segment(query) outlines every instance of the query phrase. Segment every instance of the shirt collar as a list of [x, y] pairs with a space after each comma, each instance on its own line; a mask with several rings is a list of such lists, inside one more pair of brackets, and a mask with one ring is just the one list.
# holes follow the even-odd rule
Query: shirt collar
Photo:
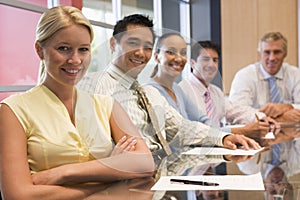
[[194, 84], [197, 88], [201, 90], [201, 93], [203, 93], [203, 96], [208, 89], [209, 91], [210, 85], [209, 83], [208, 88], [206, 88], [204, 84], [192, 73], [190, 73], [188, 77], [192, 84]]
[[110, 63], [108, 68], [107, 71], [109, 75], [117, 81], [123, 86], [127, 89], [130, 89], [131, 86], [136, 79], [133, 78], [129, 76], [123, 72], [117, 67], [114, 64]]
[[[263, 77], [263, 79], [267, 80], [268, 78], [273, 77], [267, 72], [266, 72], [261, 63], [259, 63], [259, 67], [262, 73]], [[275, 79], [282, 79], [283, 77], [283, 64], [280, 69], [274, 76], [275, 77], [277, 78]]]
[[263, 175], [264, 179], [266, 179], [268, 175], [275, 167], [279, 167], [282, 171], [286, 173], [286, 170], [284, 169], [289, 169], [286, 167], [288, 167], [286, 162], [285, 161], [280, 164], [281, 165], [275, 166], [269, 163], [264, 163], [265, 167], [265, 169], [263, 173], [264, 173]]

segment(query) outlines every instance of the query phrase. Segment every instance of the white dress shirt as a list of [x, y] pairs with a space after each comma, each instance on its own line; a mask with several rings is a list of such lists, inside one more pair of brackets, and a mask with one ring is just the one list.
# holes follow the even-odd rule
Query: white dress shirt
[[[296, 139], [281, 144], [283, 145], [279, 158], [281, 164], [278, 166], [284, 171], [286, 176], [290, 177], [296, 174], [300, 173], [300, 139]], [[238, 163], [238, 166], [241, 171], [242, 172], [246, 174], [255, 174], [259, 172], [261, 172], [262, 176], [266, 178], [268, 174], [275, 166], [271, 166], [272, 155], [272, 151], [270, 150], [266, 152], [262, 152], [260, 160], [258, 160], [259, 154], [257, 154], [251, 159], [244, 162]]]
[[[232, 83], [229, 97], [231, 101], [238, 103], [242, 105], [250, 106], [254, 108], [259, 109], [269, 102], [269, 84], [268, 79], [270, 76], [263, 68], [263, 67], [260, 63], [256, 63], [248, 66], [244, 68], [237, 72], [234, 78]], [[284, 62], [280, 70], [275, 76], [277, 78], [276, 83], [281, 95], [283, 99], [283, 103], [293, 104], [294, 108], [300, 108], [300, 70], [296, 67], [290, 65]]]
[[[227, 122], [234, 124], [245, 124], [256, 120], [255, 113], [259, 113], [257, 110], [249, 107], [236, 105], [229, 101], [220, 88], [210, 83], [207, 89], [204, 84], [199, 81], [197, 77], [196, 77], [191, 73], [188, 77], [180, 82], [179, 85], [183, 90], [188, 97], [192, 100], [203, 113], [206, 113], [205, 97], [205, 93], [208, 89], [214, 104], [217, 117], [220, 122], [224, 116]], [[264, 114], [259, 114], [262, 115]]]

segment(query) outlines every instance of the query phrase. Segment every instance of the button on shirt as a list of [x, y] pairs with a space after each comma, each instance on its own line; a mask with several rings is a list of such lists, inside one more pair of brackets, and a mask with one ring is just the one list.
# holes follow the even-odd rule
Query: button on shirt
[[[238, 71], [233, 80], [231, 87], [230, 96], [229, 95], [231, 101], [238, 103], [242, 105], [250, 106], [254, 108], [259, 109], [269, 102], [269, 84], [268, 79], [270, 76], [264, 69], [260, 63], [256, 63], [248, 66]], [[284, 62], [279, 71], [275, 76], [277, 78], [276, 83], [279, 90], [284, 103], [292, 104], [296, 108], [300, 108], [300, 70], [296, 67], [290, 65]]]
[[[79, 84], [78, 87], [83, 90], [93, 93], [97, 93], [111, 95], [119, 102], [126, 111], [138, 130], [149, 146], [154, 145], [149, 138], [155, 134], [152, 125], [147, 122], [147, 114], [137, 106], [137, 97], [130, 88], [134, 80], [134, 79], [125, 74], [119, 69], [113, 65], [111, 63], [107, 71], [88, 74]], [[223, 146], [222, 142], [222, 138], [229, 134], [216, 129], [214, 129], [202, 123], [189, 121], [183, 118], [175, 109], [171, 107], [165, 99], [156, 89], [151, 86], [145, 86], [144, 90], [152, 106], [155, 110], [157, 117], [161, 123], [161, 127], [165, 127], [166, 136], [165, 136], [170, 145], [179, 148], [185, 145], [201, 144], [205, 138], [205, 141], [219, 146]]]

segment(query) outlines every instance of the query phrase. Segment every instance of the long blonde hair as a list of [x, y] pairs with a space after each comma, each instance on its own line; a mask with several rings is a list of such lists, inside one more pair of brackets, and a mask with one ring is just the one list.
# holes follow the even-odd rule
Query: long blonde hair
[[[41, 17], [38, 23], [36, 31], [36, 42], [38, 42], [42, 48], [48, 40], [50, 38], [58, 31], [62, 29], [70, 26], [76, 24], [85, 26], [88, 30], [90, 34], [91, 38], [91, 42], [92, 42], [94, 35], [92, 26], [89, 21], [82, 13], [80, 10], [74, 7], [70, 6], [57, 6], [59, 7], [54, 7], [46, 11]], [[38, 80], [38, 84], [42, 83], [45, 77], [45, 66], [43, 60], [41, 60], [40, 65]]]

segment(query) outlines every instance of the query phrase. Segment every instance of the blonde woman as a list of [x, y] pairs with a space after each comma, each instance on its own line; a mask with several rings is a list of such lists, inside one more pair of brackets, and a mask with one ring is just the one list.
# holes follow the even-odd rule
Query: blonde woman
[[[0, 181], [2, 195], [4, 199], [56, 199], [82, 199], [99, 190], [105, 183], [125, 179], [151, 176], [154, 168], [153, 160], [149, 150], [125, 112], [118, 103], [108, 96], [100, 95], [91, 95], [76, 89], [76, 85], [87, 71], [91, 57], [91, 44], [93, 37], [93, 31], [90, 23], [77, 8], [67, 6], [51, 8], [42, 15], [37, 28], [37, 39], [35, 45], [36, 51], [41, 61], [42, 73], [41, 84], [24, 93], [9, 97], [1, 102], [0, 113]], [[87, 184], [94, 181], [94, 184]]]

